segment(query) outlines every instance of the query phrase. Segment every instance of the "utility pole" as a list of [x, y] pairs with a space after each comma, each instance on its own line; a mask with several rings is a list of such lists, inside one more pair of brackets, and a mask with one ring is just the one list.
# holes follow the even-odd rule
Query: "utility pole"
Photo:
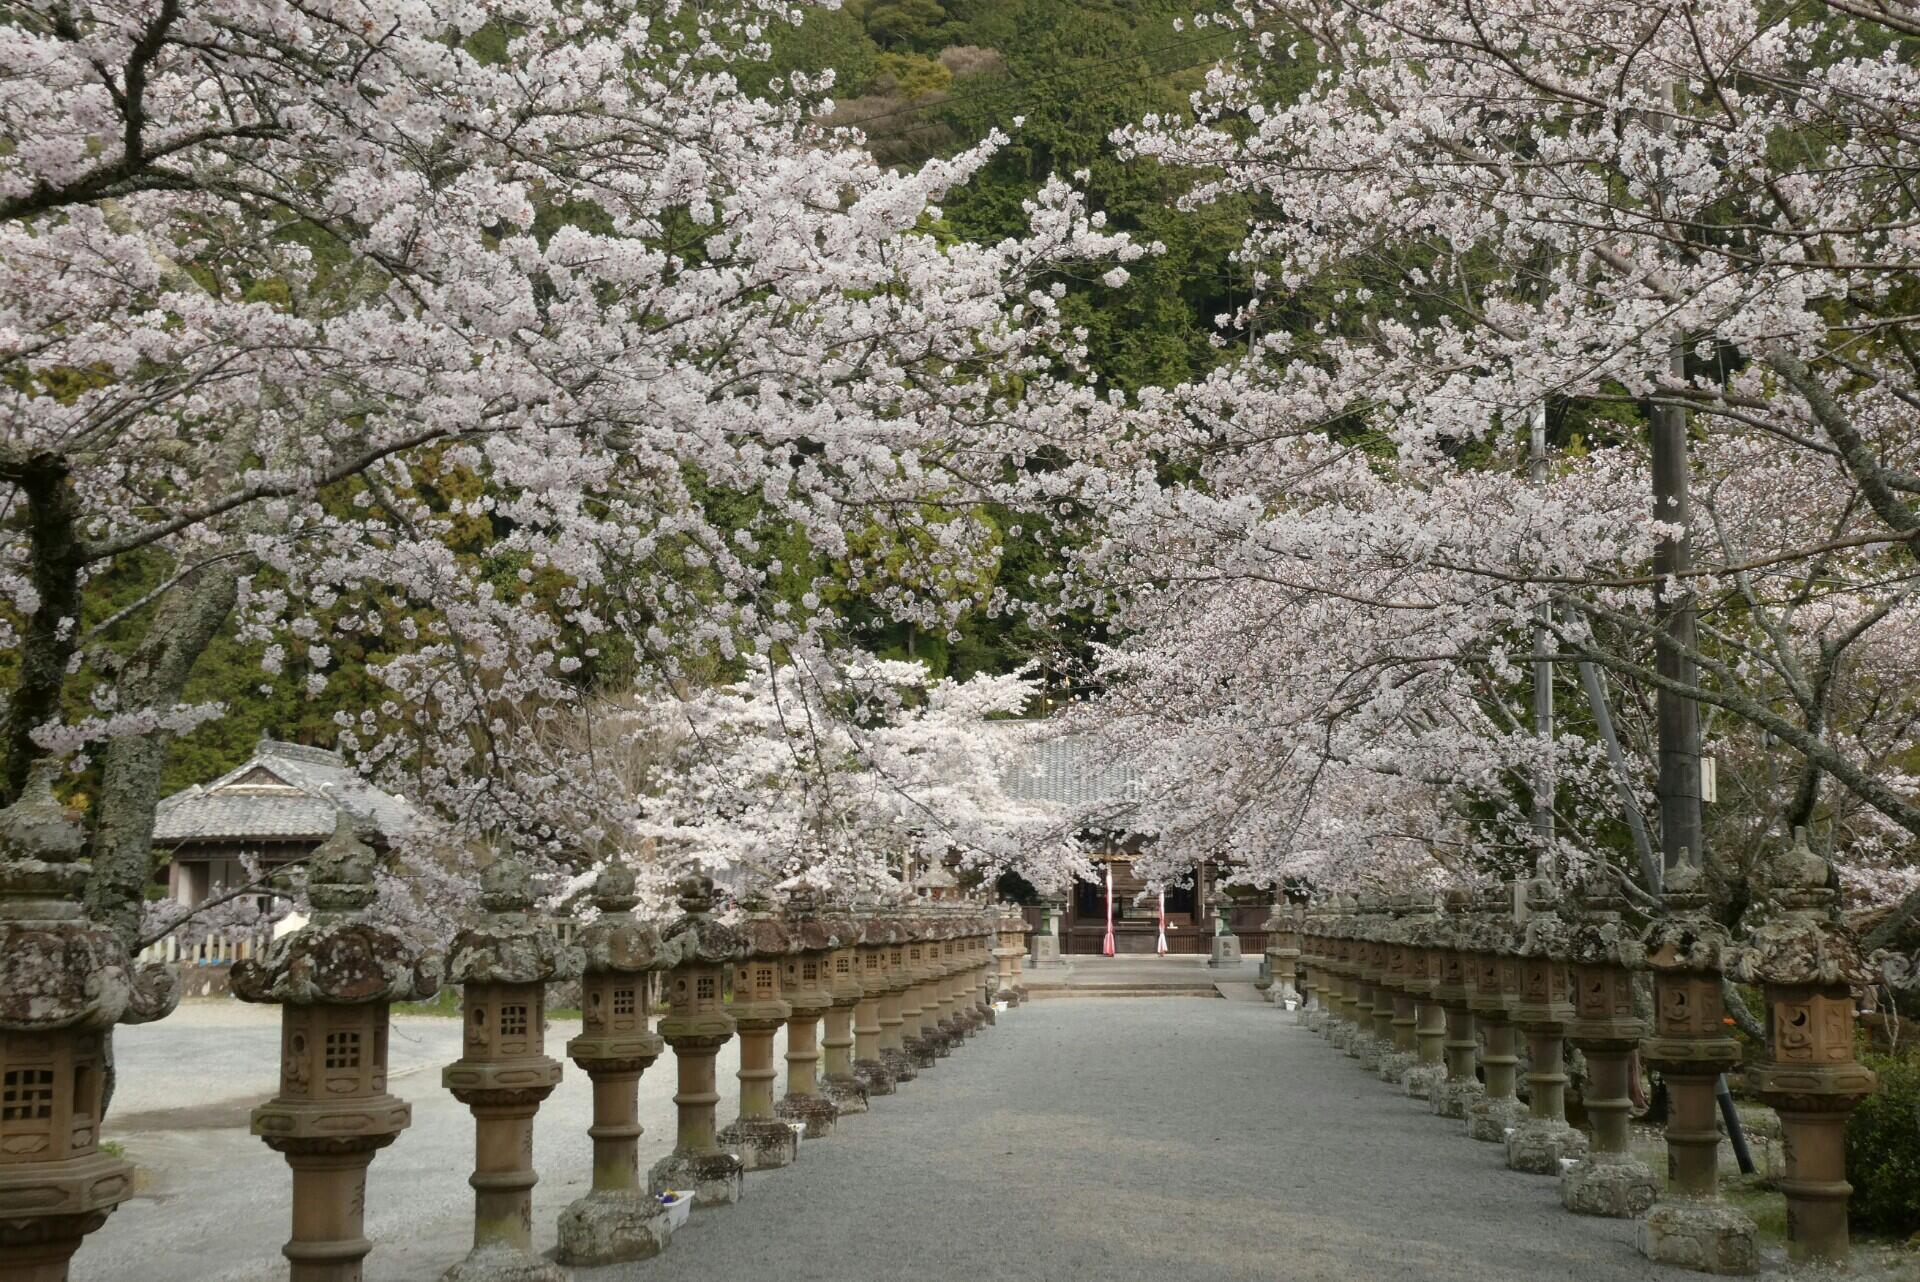
[[[1553, 639], [1551, 633], [1551, 604], [1544, 599], [1537, 607], [1537, 622], [1533, 630], [1533, 697], [1534, 731], [1541, 741], [1542, 760], [1533, 788], [1533, 826], [1538, 843], [1535, 872], [1542, 871], [1538, 863], [1551, 851], [1555, 830], [1554, 806], [1557, 774], [1554, 759]], [[1531, 413], [1529, 481], [1544, 488], [1548, 475], [1547, 442], [1547, 407], [1544, 397]]]
[[[1686, 411], [1678, 404], [1656, 404], [1652, 409], [1650, 434], [1654, 515], [1658, 521], [1680, 527], [1678, 534], [1663, 536], [1655, 545], [1652, 568], [1661, 581], [1656, 585], [1657, 669], [1663, 677], [1686, 688], [1697, 685], [1695, 598], [1682, 577], [1691, 567], [1690, 549], [1691, 515]], [[1664, 687], [1657, 692], [1658, 784], [1663, 868], [1671, 870], [1684, 861], [1697, 867], [1705, 864], [1701, 795], [1701, 764], [1698, 706], [1691, 696]], [[1668, 350], [1669, 371], [1676, 380], [1685, 383], [1685, 337], [1676, 335]], [[1670, 92], [1677, 112], [1680, 89], [1676, 84]], [[1672, 192], [1662, 183], [1661, 196], [1671, 200]], [[1671, 131], [1671, 119], [1661, 122], [1662, 133]]]

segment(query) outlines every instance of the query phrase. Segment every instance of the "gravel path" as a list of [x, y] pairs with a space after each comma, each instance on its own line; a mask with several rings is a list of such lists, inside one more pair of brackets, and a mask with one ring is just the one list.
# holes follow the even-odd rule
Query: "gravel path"
[[1078, 999], [1053, 1000], [1015, 1010], [959, 1055], [807, 1151], [797, 1166], [755, 1178], [741, 1205], [696, 1216], [661, 1258], [643, 1265], [581, 1273], [580, 1279], [820, 1282], [918, 1277], [937, 1281], [1137, 1279], [1524, 1282], [1692, 1277], [1649, 1265], [1631, 1248], [1632, 1224], [1575, 1217], [1559, 1207], [1557, 1181], [1505, 1171], [1495, 1146], [1472, 1142], [1270, 1007], [1208, 999]]
[[[1193, 998], [1072, 998], [1025, 1006], [829, 1139], [807, 1143], [796, 1166], [752, 1177], [741, 1205], [698, 1212], [658, 1261], [577, 1273], [580, 1282], [878, 1282], [910, 1276], [930, 1282], [1154, 1280], [1584, 1282], [1692, 1276], [1655, 1269], [1633, 1253], [1630, 1224], [1571, 1216], [1559, 1208], [1556, 1181], [1506, 1172], [1493, 1145], [1475, 1144], [1267, 1006]], [[270, 1089], [277, 1038], [271, 1013], [205, 1006], [121, 1036], [128, 1109], [143, 1129], [119, 1136], [146, 1173], [148, 1194], [118, 1211], [76, 1258], [75, 1282], [252, 1282], [280, 1275], [288, 1183], [284, 1165], [246, 1132], [238, 1104]], [[368, 1282], [430, 1282], [468, 1245], [470, 1124], [431, 1070], [455, 1045], [456, 1021], [413, 1018], [396, 1029], [396, 1058], [408, 1067], [395, 1089], [415, 1103], [415, 1126], [371, 1168]], [[587, 1182], [587, 1082], [573, 1068], [540, 1119], [535, 1242], [551, 1247], [557, 1213]], [[671, 1135], [670, 1061], [643, 1079], [644, 1163], [664, 1152]], [[191, 1120], [173, 1131], [155, 1106], [182, 1089]], [[556, 1049], [574, 1029], [556, 1024], [548, 1045]]]

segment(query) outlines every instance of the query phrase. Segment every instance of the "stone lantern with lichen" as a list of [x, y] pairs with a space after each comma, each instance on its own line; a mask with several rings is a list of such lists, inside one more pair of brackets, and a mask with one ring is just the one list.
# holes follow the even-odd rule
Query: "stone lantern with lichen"
[[1014, 905], [1001, 905], [997, 911], [997, 926], [992, 953], [996, 963], [995, 987], [993, 1001], [1004, 1004], [1010, 1009], [1019, 1004], [1019, 996], [1013, 986], [1013, 964], [1015, 957], [1022, 953], [1025, 925], [1024, 914]]
[[1424, 966], [1415, 966], [1418, 950], [1411, 939], [1419, 897], [1407, 892], [1388, 897], [1388, 917], [1381, 937], [1386, 949], [1386, 962], [1381, 973], [1383, 991], [1389, 1006], [1387, 1032], [1389, 1047], [1383, 1052], [1377, 1071], [1382, 1080], [1401, 1085], [1417, 1060], [1417, 989], [1425, 988]]
[[1631, 1219], [1645, 1212], [1656, 1199], [1657, 1185], [1651, 1171], [1631, 1155], [1630, 1134], [1632, 1057], [1647, 1029], [1635, 1010], [1634, 973], [1644, 964], [1644, 950], [1637, 933], [1629, 930], [1622, 920], [1623, 899], [1610, 884], [1594, 879], [1570, 897], [1568, 945], [1575, 1013], [1567, 1038], [1584, 1056], [1589, 1070], [1585, 1104], [1594, 1135], [1589, 1155], [1563, 1172], [1562, 1202], [1571, 1212]]
[[[861, 952], [862, 924], [845, 906], [835, 904], [821, 913], [834, 944], [825, 961], [831, 1004], [824, 1018], [821, 1090], [836, 1105], [841, 1115], [864, 1113], [869, 1109], [868, 1088], [856, 1070], [855, 1059], [857, 1013], [866, 999]], [[870, 1020], [869, 1040], [878, 1034], [877, 1018]]]
[[1721, 1141], [1716, 1096], [1717, 1078], [1740, 1062], [1740, 1047], [1727, 1025], [1721, 977], [1732, 945], [1727, 931], [1707, 915], [1703, 871], [1684, 860], [1666, 872], [1662, 896], [1664, 911], [1642, 935], [1647, 965], [1654, 975], [1654, 1029], [1641, 1046], [1646, 1063], [1662, 1074], [1669, 1092], [1669, 1115], [1665, 1130], [1669, 1167], [1666, 1198], [1639, 1220], [1636, 1231], [1639, 1250], [1656, 1261], [1716, 1274], [1750, 1274], [1757, 1260], [1756, 1227], [1750, 1218], [1718, 1199], [1718, 1149]]
[[1437, 946], [1442, 934], [1438, 897], [1423, 893], [1405, 923], [1408, 957], [1404, 988], [1414, 1003], [1415, 1062], [1406, 1069], [1403, 1080], [1408, 1097], [1427, 1100], [1446, 1076], [1444, 1057], [1446, 1015], [1436, 996], [1443, 950]]
[[903, 943], [892, 959], [905, 984], [900, 999], [902, 1047], [916, 1069], [933, 1068], [937, 1053], [926, 1028], [927, 1010], [934, 973], [929, 964], [928, 951], [931, 945], [930, 924], [925, 915], [917, 912], [904, 911], [900, 914], [903, 926]]
[[675, 1148], [649, 1170], [649, 1190], [655, 1194], [688, 1189], [698, 1194], [698, 1204], [721, 1205], [737, 1202], [744, 1188], [742, 1158], [721, 1145], [716, 1136], [715, 1110], [719, 1101], [715, 1073], [717, 1052], [734, 1036], [735, 1024], [723, 1003], [727, 967], [741, 955], [743, 944], [737, 933], [713, 918], [713, 882], [705, 875], [693, 870], [682, 876], [676, 888], [681, 915], [662, 932], [661, 959], [668, 969], [668, 1013], [658, 1024], [658, 1033], [674, 1051], [677, 1071]]
[[146, 1023], [170, 1013], [177, 1001], [177, 986], [171, 972], [134, 967], [117, 936], [88, 919], [81, 898], [88, 873], [83, 832], [52, 795], [55, 762], [35, 762], [20, 798], [0, 813], [0, 1275], [29, 1282], [64, 1282], [72, 1254], [133, 1190], [132, 1166], [99, 1148], [107, 1068], [106, 1038], [114, 1023]]
[[1343, 921], [1347, 981], [1346, 1007], [1350, 1027], [1341, 1044], [1346, 1054], [1359, 1060], [1365, 1068], [1369, 1051], [1376, 1066], [1380, 1052], [1374, 1032], [1374, 1005], [1373, 986], [1368, 977], [1372, 956], [1370, 934], [1374, 927], [1374, 903], [1365, 896], [1349, 896], [1348, 910]]
[[740, 1037], [740, 1061], [737, 1073], [739, 1110], [737, 1118], [720, 1132], [719, 1142], [740, 1155], [747, 1171], [774, 1169], [793, 1163], [799, 1149], [794, 1128], [775, 1116], [773, 1041], [793, 1009], [781, 995], [780, 969], [795, 947], [787, 925], [764, 897], [748, 900], [746, 915], [736, 928], [743, 948], [734, 965], [732, 1015]]
[[583, 957], [533, 914], [534, 894], [527, 869], [513, 854], [503, 851], [481, 872], [481, 916], [455, 936], [449, 952], [446, 978], [462, 987], [463, 1054], [442, 1070], [442, 1084], [474, 1114], [476, 1131], [474, 1248], [444, 1275], [448, 1282], [565, 1282], [566, 1271], [531, 1254], [531, 1193], [537, 1181], [532, 1159], [534, 1119], [541, 1104], [562, 1079], [562, 1064], [545, 1054], [545, 986], [581, 975]]
[[896, 1066], [885, 1058], [890, 1034], [897, 1039], [900, 1023], [898, 1001], [887, 967], [892, 927], [888, 918], [870, 906], [855, 913], [860, 928], [856, 957], [862, 995], [854, 1010], [854, 1072], [870, 1097], [895, 1094]]
[[1470, 1003], [1472, 992], [1469, 960], [1474, 906], [1471, 891], [1456, 887], [1444, 892], [1434, 928], [1433, 947], [1432, 997], [1442, 1012], [1444, 1077], [1430, 1089], [1429, 1108], [1435, 1115], [1464, 1120], [1469, 1107], [1482, 1089], [1474, 1074], [1477, 1043]]
[[1845, 1136], [1847, 1117], [1873, 1090], [1876, 1076], [1854, 1058], [1854, 991], [1868, 981], [1868, 973], [1852, 936], [1840, 921], [1828, 863], [1808, 847], [1804, 829], [1796, 829], [1793, 845], [1765, 860], [1759, 870], [1759, 921], [1732, 955], [1730, 971], [1735, 980], [1764, 987], [1767, 1008], [1768, 1061], [1748, 1074], [1751, 1086], [1780, 1116], [1787, 1167], [1779, 1185], [1787, 1200], [1789, 1257], [1796, 1263], [1844, 1264], [1849, 1254]]
[[393, 1142], [411, 1121], [410, 1105], [387, 1092], [390, 1004], [433, 997], [440, 983], [439, 959], [424, 955], [398, 932], [367, 917], [375, 899], [374, 858], [361, 821], [343, 814], [333, 833], [308, 859], [306, 881], [311, 917], [305, 926], [272, 942], [260, 958], [239, 961], [232, 969], [231, 990], [242, 1001], [282, 1006], [280, 1086], [272, 1099], [252, 1111], [251, 1130], [285, 1158], [292, 1171], [292, 1236], [284, 1248], [294, 1282], [358, 1282], [370, 1243], [363, 1237], [366, 1170], [376, 1152]]
[[651, 1028], [649, 985], [661, 961], [659, 932], [633, 914], [638, 902], [634, 872], [622, 864], [608, 863], [596, 877], [591, 900], [598, 916], [575, 934], [583, 961], [581, 992], [582, 1032], [567, 1044], [568, 1057], [587, 1074], [592, 1084], [593, 1111], [589, 1134], [594, 1148], [591, 1189], [564, 1209], [558, 1227], [559, 1259], [573, 1265], [600, 1265], [651, 1258], [665, 1248], [671, 1235], [666, 1211], [643, 1187], [638, 1170], [638, 1142], [643, 1132], [638, 1115], [638, 1088], [641, 1077], [664, 1050], [664, 1042]]
[[1351, 937], [1353, 904], [1351, 897], [1343, 894], [1336, 897], [1329, 911], [1324, 929], [1327, 945], [1325, 964], [1329, 1010], [1329, 1018], [1324, 1032], [1331, 1044], [1344, 1051], [1348, 1049], [1357, 1027], [1357, 982], [1355, 976], [1354, 944]]
[[785, 897], [785, 917], [790, 936], [790, 949], [781, 962], [781, 995], [791, 1008], [787, 1026], [787, 1090], [774, 1109], [777, 1118], [802, 1125], [806, 1139], [830, 1136], [841, 1112], [838, 1107], [820, 1088], [818, 1034], [821, 1020], [832, 1010], [834, 1002], [830, 960], [838, 942], [831, 921], [821, 913], [811, 889], [800, 887], [789, 890]]
[[896, 1083], [913, 1080], [919, 1067], [917, 1056], [907, 1047], [906, 1038], [910, 1028], [917, 1029], [917, 1003], [912, 1024], [908, 1022], [908, 1009], [916, 980], [906, 961], [909, 937], [914, 927], [898, 906], [888, 906], [877, 912], [875, 920], [884, 929], [884, 972], [887, 988], [880, 1005], [881, 1057]]
[[1565, 1059], [1565, 1036], [1575, 1016], [1569, 977], [1570, 923], [1559, 913], [1559, 888], [1542, 876], [1525, 883], [1527, 914], [1519, 947], [1520, 987], [1510, 1015], [1528, 1040], [1530, 1112], [1507, 1139], [1507, 1161], [1509, 1168], [1539, 1174], [1559, 1175], [1562, 1159], [1584, 1159], [1588, 1146], [1587, 1138], [1565, 1120], [1566, 1087], [1569, 1081]]
[[1527, 1112], [1516, 1096], [1516, 1079], [1519, 1060], [1512, 1011], [1518, 1000], [1520, 981], [1518, 928], [1512, 916], [1511, 887], [1495, 883], [1482, 892], [1471, 921], [1461, 929], [1471, 947], [1468, 957], [1470, 991], [1469, 1008], [1484, 1037], [1481, 1065], [1484, 1072], [1484, 1090], [1467, 1108], [1468, 1135], [1478, 1141], [1504, 1144], [1508, 1132], [1516, 1128]]
[[1301, 906], [1297, 916], [1301, 953], [1297, 969], [1301, 1000], [1296, 1012], [1296, 1022], [1306, 1025], [1311, 1031], [1321, 1031], [1325, 1022], [1325, 990], [1324, 967], [1326, 942], [1324, 936], [1325, 904], [1316, 902]]

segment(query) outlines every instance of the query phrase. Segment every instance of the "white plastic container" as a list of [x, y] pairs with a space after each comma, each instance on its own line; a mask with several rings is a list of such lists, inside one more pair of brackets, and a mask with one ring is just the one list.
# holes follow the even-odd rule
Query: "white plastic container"
[[667, 1190], [660, 1195], [660, 1202], [668, 1218], [669, 1230], [681, 1228], [688, 1220], [696, 1195], [695, 1190]]

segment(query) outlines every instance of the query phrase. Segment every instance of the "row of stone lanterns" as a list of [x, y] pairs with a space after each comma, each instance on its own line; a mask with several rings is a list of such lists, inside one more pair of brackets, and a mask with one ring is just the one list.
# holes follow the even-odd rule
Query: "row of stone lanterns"
[[[991, 1021], [992, 1002], [1020, 999], [998, 957], [1011, 934], [1008, 918], [956, 900], [853, 911], [793, 891], [777, 913], [770, 900], [756, 899], [736, 926], [715, 917], [712, 882], [692, 875], [677, 887], [681, 915], [662, 932], [636, 917], [633, 874], [616, 866], [602, 872], [592, 892], [597, 917], [567, 945], [535, 917], [527, 874], [511, 857], [501, 857], [483, 874], [482, 917], [454, 940], [444, 977], [462, 988], [463, 1055], [443, 1072], [443, 1083], [476, 1117], [474, 1250], [444, 1275], [449, 1282], [564, 1282], [565, 1269], [531, 1254], [532, 1120], [563, 1071], [544, 1049], [546, 985], [580, 978], [583, 1028], [566, 1052], [592, 1081], [592, 1188], [561, 1214], [558, 1257], [567, 1265], [600, 1265], [654, 1257], [671, 1239], [661, 1195], [691, 1189], [699, 1206], [726, 1205], [742, 1197], [746, 1173], [787, 1165], [798, 1157], [800, 1139], [830, 1136], [840, 1116], [859, 1111]], [[243, 999], [284, 1003], [283, 1093], [256, 1112], [254, 1128], [296, 1165], [295, 1232], [286, 1250], [296, 1282], [352, 1282], [368, 1249], [358, 1220], [366, 1164], [408, 1121], [407, 1106], [384, 1093], [388, 1004], [432, 995], [440, 972], [360, 913], [373, 899], [371, 851], [345, 827], [308, 863], [314, 921], [235, 970], [234, 989]], [[644, 1071], [670, 1046], [677, 1071], [675, 1146], [641, 1180], [637, 1086]], [[293, 1145], [316, 1126], [339, 1138], [352, 1180], [298, 1192], [307, 1150]], [[718, 1053], [736, 1034], [741, 1042], [738, 1118], [718, 1128]], [[787, 1031], [787, 1092], [775, 1099], [774, 1037]], [[653, 1031], [650, 988], [663, 978], [668, 1008]], [[301, 1091], [322, 1097], [316, 1121]]]
[[[727, 1204], [742, 1195], [745, 1172], [793, 1161], [800, 1136], [819, 1138], [992, 1023], [994, 1004], [1018, 1005], [1024, 917], [960, 900], [957, 887], [928, 901], [851, 910], [793, 892], [779, 913], [756, 901], [736, 928], [715, 917], [711, 881], [691, 875], [677, 887], [681, 914], [662, 931], [637, 916], [633, 874], [609, 867], [592, 889], [597, 917], [566, 942], [539, 916], [525, 868], [502, 855], [483, 874], [480, 916], [456, 937], [443, 963], [374, 917], [374, 853], [350, 819], [306, 861], [310, 921], [232, 971], [235, 996], [282, 1007], [279, 1087], [252, 1115], [252, 1130], [287, 1161], [292, 1175], [292, 1230], [284, 1249], [293, 1282], [358, 1282], [371, 1246], [364, 1234], [365, 1182], [370, 1160], [411, 1124], [411, 1106], [388, 1091], [390, 1006], [432, 997], [444, 981], [461, 986], [461, 1054], [441, 1080], [475, 1118], [473, 1250], [443, 1275], [451, 1282], [564, 1282], [566, 1269], [532, 1253], [533, 1130], [539, 1107], [561, 1080], [562, 1065], [546, 1053], [546, 990], [556, 981], [581, 981], [582, 1030], [565, 1052], [592, 1082], [592, 1187], [561, 1213], [558, 1256], [564, 1264], [597, 1265], [653, 1257], [671, 1237], [660, 1193], [696, 1189], [698, 1205]], [[178, 1000], [171, 970], [134, 967], [116, 938], [84, 915], [84, 834], [52, 796], [50, 767], [41, 766], [16, 804], [0, 811], [0, 1275], [12, 1282], [64, 1282], [72, 1254], [133, 1189], [132, 1166], [98, 1146], [109, 1082], [108, 1029], [165, 1016]], [[671, 1046], [677, 1071], [675, 1147], [643, 1179], [638, 1164], [640, 1076]], [[716, 1055], [736, 1033], [742, 1039], [738, 1120], [717, 1130]], [[787, 1027], [786, 1093], [774, 1100], [773, 1034]], [[652, 1029], [654, 984], [664, 982], [668, 1010]]]
[[[1659, 913], [1642, 932], [1629, 928], [1618, 892], [1600, 883], [1564, 895], [1543, 879], [1493, 889], [1478, 898], [1456, 890], [1437, 900], [1346, 896], [1274, 920], [1290, 957], [1286, 977], [1303, 994], [1297, 1018], [1378, 1075], [1397, 1082], [1441, 1116], [1462, 1119], [1472, 1138], [1503, 1144], [1512, 1169], [1559, 1176], [1564, 1206], [1578, 1213], [1637, 1219], [1640, 1250], [1656, 1261], [1717, 1274], [1749, 1273], [1758, 1261], [1754, 1224], [1719, 1198], [1716, 1082], [1741, 1061], [1722, 998], [1726, 976], [1764, 988], [1768, 1007], [1767, 1062], [1748, 1074], [1758, 1093], [1779, 1112], [1784, 1136], [1790, 1255], [1796, 1261], [1841, 1262], [1848, 1254], [1843, 1131], [1847, 1115], [1873, 1088], [1873, 1076], [1853, 1058], [1853, 997], [1866, 975], [1839, 917], [1826, 866], [1797, 833], [1793, 846], [1768, 860], [1758, 879], [1757, 922], [1742, 945], [1708, 917], [1700, 873], [1684, 864], [1669, 875]], [[1667, 1189], [1657, 1205], [1658, 1182], [1629, 1149], [1634, 1053], [1663, 1074], [1669, 1097]], [[1570, 1125], [1565, 1112], [1569, 1046], [1584, 1055], [1588, 1077], [1584, 1100], [1592, 1136]], [[1516, 1100], [1516, 1033], [1526, 1038], [1528, 1105]], [[1652, 1025], [1641, 1015], [1635, 986], [1642, 975], [1651, 991]]]

